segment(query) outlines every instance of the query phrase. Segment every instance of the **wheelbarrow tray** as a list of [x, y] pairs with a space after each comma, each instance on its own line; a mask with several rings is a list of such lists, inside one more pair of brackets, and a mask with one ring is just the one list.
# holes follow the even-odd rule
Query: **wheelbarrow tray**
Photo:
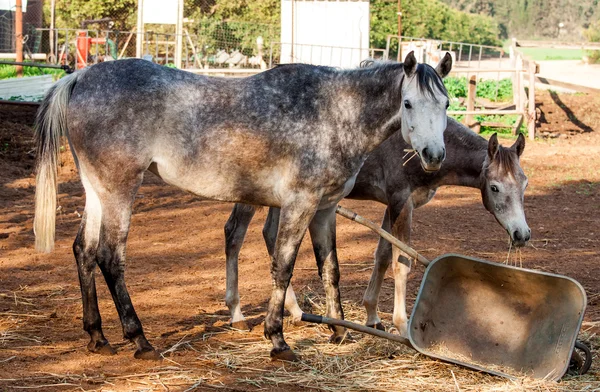
[[559, 380], [567, 370], [576, 338], [582, 322], [586, 304], [586, 296], [583, 288], [577, 281], [564, 276], [500, 264], [455, 254], [445, 254], [432, 261], [425, 272], [408, 327], [408, 337], [413, 347], [425, 355], [497, 375], [511, 378], [523, 376]]

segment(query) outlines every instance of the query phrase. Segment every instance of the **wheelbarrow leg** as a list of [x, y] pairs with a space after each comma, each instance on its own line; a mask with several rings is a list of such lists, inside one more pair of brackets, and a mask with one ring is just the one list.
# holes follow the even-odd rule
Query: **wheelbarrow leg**
[[[592, 354], [590, 348], [585, 344], [578, 340], [575, 343], [575, 347], [573, 350], [568, 370], [568, 373], [572, 375], [582, 375], [588, 372], [591, 366], [592, 362]], [[581, 352], [584, 356], [582, 358]], [[581, 353], [578, 351], [580, 349]]]

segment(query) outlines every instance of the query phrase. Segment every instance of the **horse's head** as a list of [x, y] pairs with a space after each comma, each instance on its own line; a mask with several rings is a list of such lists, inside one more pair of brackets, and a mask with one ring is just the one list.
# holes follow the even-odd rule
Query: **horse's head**
[[447, 92], [442, 80], [452, 69], [452, 57], [447, 53], [435, 69], [427, 64], [418, 64], [413, 53], [409, 52], [403, 65], [405, 75], [402, 82], [401, 131], [404, 139], [419, 155], [422, 168], [426, 171], [435, 171], [439, 170], [446, 154], [443, 133], [446, 128], [447, 122], [446, 111], [449, 105], [449, 100]]
[[519, 163], [519, 158], [523, 152], [525, 145], [525, 138], [521, 133], [516, 141], [509, 149], [499, 145], [496, 133], [489, 139], [487, 155], [483, 166], [481, 188], [483, 202], [487, 210], [493, 214], [498, 222], [507, 230], [514, 245], [519, 247], [525, 245], [530, 238], [531, 231], [526, 221], [524, 210], [524, 195], [528, 180]]

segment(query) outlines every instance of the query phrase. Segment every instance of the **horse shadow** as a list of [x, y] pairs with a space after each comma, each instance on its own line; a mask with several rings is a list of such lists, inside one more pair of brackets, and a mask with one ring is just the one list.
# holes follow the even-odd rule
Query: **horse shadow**
[[568, 119], [573, 125], [577, 127], [584, 133], [593, 132], [593, 128], [579, 120], [575, 114], [560, 98], [558, 93], [550, 89], [549, 93], [552, 99], [560, 109], [562, 109], [566, 115]]

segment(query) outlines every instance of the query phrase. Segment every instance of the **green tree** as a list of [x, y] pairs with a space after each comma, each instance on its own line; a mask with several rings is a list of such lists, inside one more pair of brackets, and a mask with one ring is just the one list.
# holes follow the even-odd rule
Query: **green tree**
[[[136, 23], [137, 11], [137, 0], [107, 0], [101, 1], [79, 0], [57, 0], [55, 8], [55, 25], [59, 28], [79, 28], [82, 21], [91, 19], [110, 18], [115, 22], [114, 29], [123, 30], [130, 30]], [[44, 5], [44, 14], [48, 20], [50, 13], [50, 2], [46, 1]]]
[[[413, 0], [403, 3], [402, 36], [418, 37], [490, 45], [499, 45], [498, 35], [499, 31], [497, 24], [492, 18], [487, 16], [470, 14], [456, 10], [437, 0]], [[371, 47], [384, 48], [388, 34], [397, 35], [397, 3], [384, 0], [371, 0]]]

